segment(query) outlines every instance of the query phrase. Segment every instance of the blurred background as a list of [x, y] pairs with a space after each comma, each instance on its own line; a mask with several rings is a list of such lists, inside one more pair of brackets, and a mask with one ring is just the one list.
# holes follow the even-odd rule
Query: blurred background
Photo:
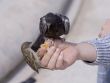
[[[65, 15], [70, 19], [71, 29], [69, 33], [66, 38], [67, 41], [72, 42], [80, 42], [90, 40], [96, 38], [105, 20], [110, 18], [110, 10], [109, 12], [110, 4], [109, 6], [110, 2], [109, 0], [0, 0], [0, 83], [96, 83], [97, 77], [97, 66], [93, 66], [89, 65], [86, 64], [81, 61], [78, 61], [73, 65], [65, 70], [61, 71], [59, 70], [55, 71], [45, 70], [41, 70], [39, 74], [35, 73], [25, 62], [22, 55], [20, 48], [22, 43], [25, 41], [35, 41], [37, 37], [39, 34], [39, 19], [47, 13], [49, 12], [60, 13]], [[26, 82], [29, 78], [31, 79], [27, 82]], [[30, 80], [34, 82], [29, 82]]]

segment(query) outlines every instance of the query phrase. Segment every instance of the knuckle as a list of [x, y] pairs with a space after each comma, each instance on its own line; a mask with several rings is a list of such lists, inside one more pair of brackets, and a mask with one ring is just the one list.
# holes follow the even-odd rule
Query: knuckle
[[53, 47], [51, 47], [48, 49], [47, 50], [47, 54], [51, 55], [49, 54], [51, 54], [56, 50], [55, 47], [51, 46]]
[[56, 68], [60, 68], [62, 65], [63, 64], [58, 64], [57, 63]]
[[56, 69], [60, 69], [60, 66], [58, 65], [56, 65]]
[[54, 69], [54, 66], [52, 65], [48, 65], [48, 68], [52, 70]]
[[61, 69], [62, 66], [63, 68], [63, 65], [62, 64], [58, 64], [57, 66], [56, 64], [56, 69]]
[[58, 56], [60, 54], [60, 50], [61, 49], [57, 48], [54, 54], [54, 56]]
[[60, 70], [65, 70], [67, 68], [60, 68]]
[[47, 63], [43, 61], [40, 62], [41, 66], [46, 67], [47, 65]]
[[58, 66], [60, 67], [56, 67], [56, 70], [65, 70], [66, 68], [62, 66]]

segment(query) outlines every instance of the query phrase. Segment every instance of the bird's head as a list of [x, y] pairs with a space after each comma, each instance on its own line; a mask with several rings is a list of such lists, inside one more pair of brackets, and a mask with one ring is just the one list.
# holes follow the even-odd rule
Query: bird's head
[[30, 46], [31, 42], [25, 42], [21, 45], [21, 49], [22, 51]]

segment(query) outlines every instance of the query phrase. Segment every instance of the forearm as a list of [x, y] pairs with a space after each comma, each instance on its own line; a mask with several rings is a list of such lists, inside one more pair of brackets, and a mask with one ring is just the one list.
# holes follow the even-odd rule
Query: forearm
[[110, 64], [110, 35], [107, 36], [103, 38], [95, 39], [91, 41], [89, 41], [86, 43], [81, 43], [76, 46], [77, 50], [78, 48], [79, 54], [79, 59], [87, 61], [95, 61], [95, 63], [100, 64]]
[[96, 51], [95, 47], [90, 44], [86, 43], [79, 43], [78, 45], [77, 43], [76, 49], [78, 50], [79, 56], [78, 54], [78, 59], [86, 61], [94, 62], [96, 59]]

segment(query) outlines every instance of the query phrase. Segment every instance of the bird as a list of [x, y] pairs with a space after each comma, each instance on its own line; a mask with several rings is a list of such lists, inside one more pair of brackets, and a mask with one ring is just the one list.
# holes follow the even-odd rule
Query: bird
[[29, 65], [30, 65], [32, 69], [39, 73], [39, 69], [41, 68], [40, 62], [39, 61], [38, 52], [35, 52], [31, 49], [30, 48], [32, 42], [24, 42], [21, 46], [21, 50], [25, 60], [28, 64]]
[[[30, 47], [32, 43], [33, 42], [24, 42], [21, 46], [21, 50], [25, 60], [28, 65], [32, 67], [31, 68], [37, 72], [38, 73], [39, 73], [39, 69], [43, 68], [44, 69], [48, 69], [48, 68], [41, 66], [40, 61], [40, 57], [38, 56], [39, 54], [37, 50], [37, 52], [33, 51]], [[49, 46], [50, 45], [46, 42], [43, 44], [41, 44], [41, 47], [43, 47], [47, 49]]]

